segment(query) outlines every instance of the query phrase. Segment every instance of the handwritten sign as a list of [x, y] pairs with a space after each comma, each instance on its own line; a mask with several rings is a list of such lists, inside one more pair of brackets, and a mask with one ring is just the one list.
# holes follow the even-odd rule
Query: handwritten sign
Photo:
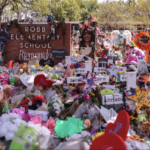
[[72, 73], [74, 74], [82, 74], [86, 73], [86, 69], [84, 68], [81, 68], [77, 69], [77, 70]]
[[53, 67], [54, 65], [54, 61], [50, 58], [46, 60], [42, 59], [41, 59], [39, 63], [42, 67], [43, 66], [47, 65]]
[[121, 75], [120, 76], [120, 81], [126, 81], [127, 79], [127, 75], [123, 74]]
[[54, 74], [57, 74], [61, 76], [64, 76], [65, 75], [63, 71], [60, 69], [54, 70], [56, 69], [52, 70], [53, 75]]
[[82, 83], [83, 83], [82, 79], [84, 78], [82, 77], [67, 77], [67, 83], [69, 84]]
[[3, 66], [0, 66], [0, 72], [7, 71], [7, 68]]
[[52, 57], [57, 58], [65, 57], [66, 55], [66, 49], [52, 49]]
[[107, 72], [105, 71], [107, 70], [103, 67], [94, 67], [94, 72], [103, 73]]
[[104, 82], [109, 82], [109, 76], [100, 76], [102, 75], [98, 76], [96, 81], [94, 83], [97, 85]]
[[120, 94], [115, 94], [113, 95], [108, 95], [102, 96], [102, 101], [103, 105], [109, 105], [118, 104], [122, 104], [123, 102], [123, 96]]

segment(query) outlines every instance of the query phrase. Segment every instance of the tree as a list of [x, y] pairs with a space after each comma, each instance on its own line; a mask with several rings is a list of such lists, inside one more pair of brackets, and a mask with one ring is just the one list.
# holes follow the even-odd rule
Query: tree
[[10, 9], [14, 11], [18, 10], [19, 5], [20, 6], [24, 7], [28, 7], [26, 6], [30, 3], [29, 2], [28, 0], [0, 0], [0, 30], [1, 28], [1, 19], [2, 15], [5, 10], [5, 9], [9, 7]]
[[51, 0], [32, 0], [30, 3], [30, 10], [33, 10], [30, 12], [34, 13], [33, 12], [38, 14], [39, 15], [49, 15], [50, 13], [49, 9], [50, 1]]
[[102, 3], [99, 4], [99, 8], [98, 12], [92, 14], [94, 15], [94, 16], [98, 18], [99, 22], [98, 26], [103, 28], [107, 28], [109, 30], [115, 29], [122, 28], [126, 27], [127, 28], [131, 26], [132, 19], [132, 15], [130, 13], [130, 9], [128, 5], [127, 5], [122, 1], [121, 0], [117, 2], [118, 1], [111, 1], [107, 0], [106, 2]]
[[66, 19], [70, 21], [78, 21], [80, 18], [80, 8], [76, 1], [77, 0], [51, 0], [50, 5], [49, 3], [49, 7], [50, 13], [53, 19], [56, 20], [60, 21], [62, 20], [66, 20]]
[[97, 0], [76, 0], [79, 6], [80, 6], [80, 10], [81, 20], [83, 20], [87, 18], [94, 12], [96, 12], [99, 7], [98, 2]]

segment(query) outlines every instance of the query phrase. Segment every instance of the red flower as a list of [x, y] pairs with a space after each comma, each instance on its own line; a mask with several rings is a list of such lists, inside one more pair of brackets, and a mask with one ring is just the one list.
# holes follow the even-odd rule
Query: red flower
[[20, 105], [24, 105], [28, 103], [29, 101], [29, 99], [27, 99], [23, 100], [20, 104]]
[[32, 100], [32, 104], [35, 104], [37, 100], [42, 100], [40, 101], [46, 102], [46, 101], [43, 96], [39, 96], [38, 95], [34, 96], [34, 98]]
[[82, 26], [82, 30], [84, 30], [86, 28], [87, 24], [85, 22]]
[[28, 110], [28, 104], [23, 105], [21, 106], [25, 108], [25, 110]]
[[99, 94], [97, 94], [96, 96], [98, 99], [99, 95]]

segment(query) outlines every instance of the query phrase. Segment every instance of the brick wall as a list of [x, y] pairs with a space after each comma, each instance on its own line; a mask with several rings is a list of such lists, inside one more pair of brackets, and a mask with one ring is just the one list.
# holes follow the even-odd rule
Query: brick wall
[[[60, 40], [51, 40], [49, 43], [49, 44], [51, 48], [42, 48], [36, 49], [38, 48], [24, 48], [26, 47], [20, 48], [20, 43], [30, 43], [26, 40], [21, 40], [20, 37], [20, 33], [17, 28], [16, 28], [14, 24], [12, 26], [8, 31], [10, 35], [13, 34], [18, 37], [19, 37], [19, 40], [14, 40], [8, 39], [6, 44], [5, 51], [6, 53], [4, 63], [6, 63], [11, 60], [15, 58], [17, 56], [18, 59], [19, 57], [20, 50], [22, 50], [28, 53], [40, 53], [44, 52], [46, 53], [48, 49], [49, 53], [53, 52], [52, 51], [52, 49], [66, 49], [67, 55], [70, 55], [71, 39], [71, 24], [67, 23], [66, 24], [66, 34], [64, 38], [65, 40], [65, 45], [63, 45], [63, 39], [62, 32], [62, 28], [59, 28], [56, 35], [60, 35]], [[21, 27], [24, 32], [28, 35], [33, 35], [31, 34], [40, 35], [49, 35], [50, 31], [50, 26], [46, 24], [20, 24]], [[25, 32], [25, 26], [32, 27], [44, 27], [46, 28], [46, 32]], [[55, 64], [62, 61], [62, 59], [58, 58], [54, 58]]]

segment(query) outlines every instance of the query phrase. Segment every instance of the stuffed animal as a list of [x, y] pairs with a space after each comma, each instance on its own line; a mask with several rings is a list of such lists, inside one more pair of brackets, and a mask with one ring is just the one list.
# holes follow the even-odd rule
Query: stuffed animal
[[4, 92], [3, 93], [3, 88], [4, 87], [0, 86], [0, 103], [2, 101], [6, 101], [7, 99], [7, 98]]
[[133, 49], [128, 50], [127, 55], [125, 59], [126, 63], [137, 64], [138, 60], [139, 59], [143, 59], [144, 57], [144, 52], [141, 50], [137, 48], [133, 48]]
[[111, 32], [111, 39], [114, 40], [114, 37], [119, 34], [120, 34], [119, 30], [115, 30]]
[[123, 33], [124, 36], [125, 34], [126, 38], [126, 42], [128, 45], [131, 41], [132, 36], [130, 31], [129, 30], [125, 30]]
[[3, 91], [5, 96], [6, 94], [6, 98], [8, 98], [13, 95], [13, 91], [14, 87], [11, 85], [3, 85]]
[[[22, 63], [24, 64], [20, 64], [19, 71], [20, 69], [21, 73], [25, 72], [27, 73], [28, 71], [28, 67], [27, 63]], [[23, 69], [23, 72], [22, 71]]]

